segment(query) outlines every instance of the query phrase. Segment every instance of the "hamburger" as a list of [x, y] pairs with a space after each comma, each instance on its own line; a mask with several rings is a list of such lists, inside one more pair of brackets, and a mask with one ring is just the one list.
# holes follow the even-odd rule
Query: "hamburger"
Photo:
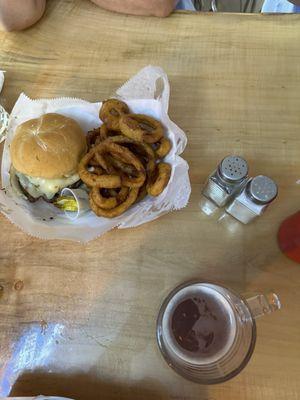
[[87, 151], [86, 138], [84, 133], [78, 123], [72, 119], [56, 113], [49, 113], [38, 118], [26, 121], [18, 126], [10, 146], [11, 164], [11, 181], [13, 187], [30, 201], [35, 201], [41, 198], [51, 202], [63, 187], [77, 187], [81, 182], [77, 172], [78, 165], [80, 160]]

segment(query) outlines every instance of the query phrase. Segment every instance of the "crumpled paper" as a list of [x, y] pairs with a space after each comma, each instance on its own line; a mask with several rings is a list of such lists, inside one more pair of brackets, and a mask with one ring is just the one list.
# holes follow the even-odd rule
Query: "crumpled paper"
[[[6, 139], [7, 130], [8, 126], [9, 119], [9, 115], [6, 111], [2, 105], [0, 105], [0, 143]], [[4, 72], [6, 71], [0, 71], [0, 93], [1, 93], [4, 83], [5, 78], [4, 76]]]
[[113, 219], [99, 218], [91, 211], [74, 221], [69, 221], [60, 210], [42, 200], [33, 204], [16, 196], [11, 187], [9, 171], [11, 164], [9, 148], [17, 126], [27, 120], [38, 117], [46, 113], [55, 112], [75, 119], [85, 132], [98, 127], [101, 123], [98, 115], [102, 103], [90, 103], [81, 99], [67, 98], [30, 100], [25, 94], [21, 94], [12, 111], [8, 128], [8, 132], [3, 153], [1, 174], [3, 187], [0, 193], [0, 210], [8, 219], [30, 235], [44, 239], [63, 239], [87, 242], [101, 235], [115, 227], [124, 228], [135, 227], [155, 219], [173, 210], [178, 210], [186, 206], [190, 197], [191, 189], [188, 172], [188, 163], [180, 157], [187, 143], [186, 134], [168, 117], [168, 110], [170, 90], [169, 83], [166, 73], [159, 67], [147, 66], [136, 75], [119, 88], [114, 96], [119, 98], [127, 103], [132, 112], [147, 114], [156, 118], [162, 122], [165, 127], [165, 132], [173, 144], [171, 151], [164, 160], [172, 165], [172, 174], [169, 184], [162, 194], [155, 198], [148, 196], [141, 202], [133, 206], [122, 215]]

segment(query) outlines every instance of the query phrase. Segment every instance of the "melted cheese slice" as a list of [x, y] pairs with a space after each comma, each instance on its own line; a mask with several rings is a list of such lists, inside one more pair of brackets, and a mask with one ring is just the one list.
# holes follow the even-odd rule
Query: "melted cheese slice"
[[32, 177], [16, 172], [16, 176], [17, 175], [21, 184], [28, 193], [35, 198], [42, 196], [46, 196], [48, 199], [52, 199], [55, 195], [58, 192], [62, 189], [71, 185], [78, 181], [80, 179], [77, 173], [71, 176], [59, 179], [45, 179], [36, 177]]

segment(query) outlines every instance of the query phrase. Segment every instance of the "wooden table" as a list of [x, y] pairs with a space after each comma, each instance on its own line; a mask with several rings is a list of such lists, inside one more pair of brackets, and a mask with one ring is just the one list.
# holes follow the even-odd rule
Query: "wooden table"
[[[57, 394], [79, 399], [130, 399], [215, 400], [298, 399], [300, 395], [300, 289], [300, 267], [287, 259], [280, 253], [276, 240], [277, 227], [285, 217], [299, 209], [300, 149], [300, 16], [226, 15], [199, 15], [176, 13], [166, 20], [117, 15], [102, 11], [87, 1], [64, 1], [52, 0], [42, 21], [33, 28], [21, 33], [1, 34], [1, 67], [7, 71], [1, 102], [10, 110], [22, 90], [32, 97], [76, 96], [94, 101], [108, 97], [123, 82], [147, 64], [160, 65], [169, 73], [171, 85], [170, 115], [187, 133], [189, 140], [184, 156], [189, 162], [193, 192], [187, 208], [135, 229], [113, 231], [87, 245], [58, 241], [46, 242], [30, 238], [1, 216], [0, 248], [0, 330], [1, 394], [5, 396], [12, 385], [12, 395]], [[176, 284], [195, 276], [229, 285], [240, 292], [273, 288], [281, 297], [283, 310], [259, 321], [256, 351], [248, 366], [238, 377], [224, 384], [211, 387], [193, 384], [176, 375], [162, 359], [155, 342], [155, 321], [161, 301]], [[200, 190], [206, 177], [222, 157], [230, 153], [242, 154], [249, 161], [252, 175], [262, 173], [272, 176], [279, 184], [280, 194], [276, 202], [261, 219], [246, 227], [224, 219], [222, 223], [199, 212]]]

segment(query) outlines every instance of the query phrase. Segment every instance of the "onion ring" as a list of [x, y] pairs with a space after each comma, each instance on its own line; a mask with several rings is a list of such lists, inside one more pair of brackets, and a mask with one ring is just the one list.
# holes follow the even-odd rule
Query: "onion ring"
[[113, 167], [109, 161], [108, 163], [107, 157], [106, 157], [98, 152], [95, 153], [95, 158], [99, 165], [105, 170], [107, 174], [117, 174], [117, 172]]
[[116, 169], [122, 173], [126, 173], [125, 174], [130, 176], [134, 176], [136, 171], [134, 167], [132, 165], [124, 163], [123, 161], [116, 159], [110, 156], [108, 159], [111, 165], [116, 168]]
[[101, 188], [99, 187], [94, 186], [91, 190], [91, 195], [93, 198], [93, 200], [97, 206], [102, 208], [105, 209], [110, 209], [115, 208], [118, 204], [117, 198], [115, 197], [109, 197], [107, 198], [103, 196], [101, 192]]
[[138, 195], [139, 189], [137, 188], [130, 188], [127, 196], [124, 201], [115, 207], [111, 209], [104, 209], [100, 207], [96, 204], [92, 195], [91, 191], [89, 195], [90, 205], [92, 210], [96, 215], [100, 217], [113, 218], [118, 216], [122, 214], [135, 202]]
[[[110, 137], [115, 136], [116, 136], [120, 135], [120, 131], [113, 130], [109, 129], [105, 123], [103, 123], [100, 128], [100, 133], [98, 138], [97, 138], [95, 143], [98, 144], [101, 142], [105, 140]], [[97, 142], [98, 139], [98, 143]]]
[[110, 198], [111, 197], [116, 197], [118, 194], [117, 189], [105, 189], [107, 192]]
[[147, 185], [147, 190], [148, 194], [155, 197], [160, 195], [167, 186], [169, 182], [171, 174], [171, 165], [163, 162], [158, 164], [157, 165], [154, 173], [150, 179]]
[[136, 203], [138, 203], [142, 201], [148, 194], [147, 189], [147, 184], [144, 184], [139, 190], [138, 196], [136, 200]]
[[128, 187], [122, 186], [118, 194], [117, 193], [117, 197], [118, 203], [123, 203], [126, 199], [129, 193], [129, 189], [130, 190]]
[[95, 155], [95, 149], [102, 145], [96, 146], [85, 155], [81, 160], [78, 167], [78, 173], [81, 179], [86, 185], [91, 187], [96, 186], [107, 188], [116, 188], [121, 187], [121, 180], [120, 176], [116, 175], [98, 175], [87, 169], [90, 161]]
[[100, 140], [102, 141], [108, 138], [108, 129], [105, 123], [103, 123], [100, 128]]
[[99, 152], [100, 156], [106, 153], [111, 154], [115, 158], [120, 160], [128, 164], [132, 164], [136, 171], [135, 176], [133, 177], [126, 176], [125, 174], [122, 174], [121, 178], [123, 186], [132, 187], [137, 187], [137, 188], [142, 186], [146, 179], [146, 175], [145, 170], [141, 161], [131, 151], [124, 147], [112, 142], [111, 140], [107, 140], [94, 147], [95, 153]]
[[136, 148], [140, 149], [143, 151], [141, 153], [149, 158], [155, 159], [155, 153], [151, 146], [147, 143], [143, 142], [138, 142], [125, 136], [120, 135], [118, 136], [108, 138], [115, 143], [122, 144], [127, 144], [131, 145]]
[[[120, 136], [110, 137], [109, 140], [122, 145], [129, 145], [129, 149], [131, 150], [131, 145], [136, 151], [136, 148], [139, 152], [140, 153], [136, 156], [145, 156], [147, 159], [145, 164], [147, 175], [151, 175], [154, 171], [155, 167], [155, 153], [151, 146], [147, 143], [141, 142], [136, 142], [130, 138], [119, 135]], [[142, 163], [141, 157], [139, 157]]]
[[158, 147], [154, 150], [157, 158], [160, 159], [164, 158], [170, 151], [172, 147], [171, 141], [168, 138], [164, 137], [158, 141], [158, 142], [153, 145]]
[[87, 145], [89, 149], [107, 139], [108, 137], [113, 136], [119, 135], [121, 133], [118, 131], [110, 130], [104, 122], [101, 126], [88, 132], [86, 136]]
[[99, 167], [99, 164], [95, 157], [93, 157], [89, 162], [89, 166], [98, 167]]
[[91, 172], [96, 175], [103, 175], [104, 173], [103, 167], [102, 169], [99, 165], [97, 166], [92, 166], [90, 170], [88, 171]]
[[99, 115], [101, 120], [106, 124], [108, 129], [115, 130], [119, 130], [119, 121], [120, 117], [124, 114], [128, 114], [129, 113], [129, 109], [126, 103], [116, 99], [109, 99], [105, 101], [104, 101], [101, 108]]
[[141, 114], [125, 114], [120, 117], [119, 123], [119, 127], [123, 135], [128, 137], [134, 140], [139, 142], [154, 143], [158, 141], [162, 138], [164, 133], [164, 129], [161, 123], [155, 119], [151, 117]]
[[129, 192], [129, 188], [122, 186], [119, 192], [117, 192], [113, 189], [108, 189], [107, 192], [110, 196], [106, 197], [101, 193], [102, 188], [97, 187], [93, 187], [91, 191], [91, 195], [93, 198], [94, 203], [99, 207], [105, 209], [110, 209], [114, 208], [121, 203], [125, 201], [127, 197]]
[[96, 129], [89, 131], [86, 136], [86, 140], [88, 149], [92, 148], [95, 144], [96, 141], [100, 134], [100, 129], [102, 128], [96, 128]]

